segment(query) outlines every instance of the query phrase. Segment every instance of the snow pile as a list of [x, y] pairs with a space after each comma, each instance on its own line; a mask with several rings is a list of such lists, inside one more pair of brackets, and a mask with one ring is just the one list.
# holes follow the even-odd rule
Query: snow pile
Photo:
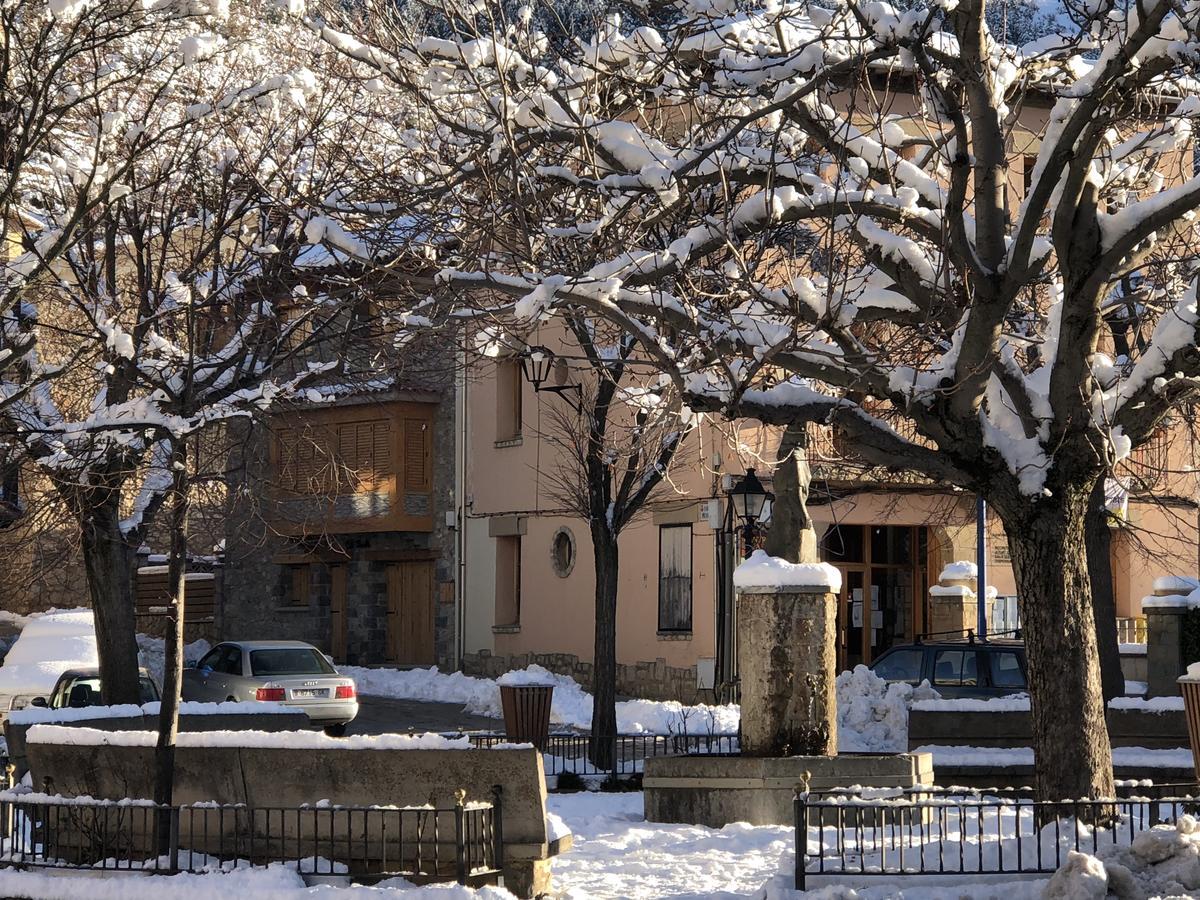
[[939, 576], [939, 581], [964, 580], [974, 581], [977, 577], [977, 566], [974, 562], [962, 560], [953, 562], [945, 566]]
[[[143, 634], [137, 634], [139, 665], [148, 671], [151, 677], [161, 689], [165, 662], [165, 639]], [[206, 640], [202, 638], [185, 645], [184, 652], [185, 663], [199, 661], [213, 646]]]
[[837, 678], [836, 687], [838, 711], [838, 743], [840, 752], [864, 752], [877, 753], [906, 752], [908, 739], [908, 710], [911, 702], [938, 699], [937, 693], [925, 682], [916, 687], [903, 683], [888, 683], [865, 666], [859, 664], [854, 670], [841, 673]]
[[32, 617], [8, 652], [0, 669], [0, 695], [44, 695], [50, 692], [61, 673], [72, 668], [91, 668], [99, 665], [92, 612], [89, 608], [68, 610], [52, 610], [44, 614]]
[[1043, 896], [1048, 900], [1097, 900], [1114, 895], [1126, 900], [1155, 897], [1195, 897], [1200, 891], [1200, 823], [1191, 815], [1182, 815], [1174, 826], [1157, 826], [1140, 834], [1127, 846], [1104, 847], [1095, 855], [1071, 852], [1067, 861], [1052, 878]]
[[[345, 666], [340, 668], [341, 674], [354, 678], [359, 694], [462, 705], [467, 713], [501, 719], [502, 713], [498, 682], [459, 673], [441, 673], [436, 668], [401, 670]], [[732, 706], [685, 705], [675, 701], [628, 700], [617, 703], [617, 728], [622, 733], [656, 733], [731, 734], [737, 732], [740, 708]], [[550, 685], [554, 686], [551, 721], [557, 725], [581, 729], [591, 728], [592, 696], [570, 677], [554, 673], [540, 666], [533, 666], [501, 675], [499, 683]]]
[[794, 564], [768, 554], [762, 550], [755, 550], [753, 554], [736, 568], [733, 574], [734, 587], [744, 591], [773, 591], [792, 588], [817, 588], [837, 593], [841, 587], [841, 574], [837, 568], [826, 563], [804, 564]]

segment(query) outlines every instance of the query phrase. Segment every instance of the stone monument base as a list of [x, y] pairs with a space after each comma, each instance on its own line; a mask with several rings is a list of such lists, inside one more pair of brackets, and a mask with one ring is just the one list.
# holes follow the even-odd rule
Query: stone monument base
[[758, 758], [735, 756], [682, 756], [647, 758], [644, 764], [644, 805], [646, 821], [695, 824], [718, 828], [734, 822], [747, 822], [753, 825], [794, 825], [794, 791], [807, 774], [811, 791], [858, 785], [866, 787], [907, 787], [934, 784], [932, 757], [929, 753], [896, 754], [843, 754], [836, 756]]

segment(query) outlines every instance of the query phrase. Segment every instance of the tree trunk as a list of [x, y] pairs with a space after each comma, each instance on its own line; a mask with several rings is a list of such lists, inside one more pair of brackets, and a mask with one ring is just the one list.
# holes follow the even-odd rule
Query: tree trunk
[[1098, 655], [1085, 541], [1085, 524], [1092, 485], [1081, 486], [1060, 485], [1051, 499], [1021, 500], [1019, 512], [1010, 507], [999, 510], [1006, 526], [1021, 607], [1031, 697], [1036, 791], [1041, 800], [1112, 797], [1114, 792], [1111, 750], [1107, 733], [1099, 672], [1093, 662]]
[[[185, 590], [187, 561], [187, 522], [190, 499], [190, 485], [187, 475], [185, 446], [180, 440], [173, 455], [170, 528], [170, 553], [168, 563], [168, 582], [171, 593], [171, 609], [170, 626], [164, 649], [163, 693], [160, 707], [158, 736], [155, 754], [155, 803], [162, 807], [174, 806], [175, 752], [179, 721], [179, 709], [182, 677], [186, 594]], [[158, 851], [159, 855], [177, 853], [177, 834], [172, 842], [172, 813], [160, 809], [157, 820]], [[167, 867], [176, 868], [176, 860], [171, 856]]]
[[1116, 623], [1116, 612], [1111, 563], [1111, 533], [1105, 493], [1105, 479], [1100, 478], [1093, 490], [1088, 511], [1085, 535], [1089, 576], [1092, 593], [1095, 623], [1098, 646], [1098, 661], [1105, 701], [1123, 696], [1125, 691], [1124, 676], [1121, 664]]
[[617, 538], [602, 526], [592, 528], [595, 580], [595, 636], [593, 672], [593, 709], [589, 755], [593, 764], [602, 770], [610, 770], [614, 762], [614, 748], [617, 731], [615, 706], [616, 700], [616, 641], [617, 585], [619, 566]]
[[165, 642], [163, 685], [155, 759], [155, 802], [161, 805], [172, 805], [173, 798], [174, 765], [183, 664], [187, 551], [187, 523], [190, 495], [183, 441], [172, 457], [173, 465], [170, 526], [170, 552], [168, 564], [168, 581], [171, 591], [169, 632]]
[[81, 547], [95, 623], [103, 701], [107, 704], [140, 703], [140, 697], [133, 586], [134, 553], [122, 534], [120, 527], [119, 492], [102, 492], [99, 502], [90, 502], [80, 511]]

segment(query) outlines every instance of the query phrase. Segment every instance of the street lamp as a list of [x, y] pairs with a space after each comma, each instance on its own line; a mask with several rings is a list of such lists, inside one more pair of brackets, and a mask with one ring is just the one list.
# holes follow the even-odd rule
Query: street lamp
[[556, 364], [556, 356], [550, 349], [543, 346], [534, 345], [526, 348], [520, 355], [522, 371], [525, 378], [533, 387], [535, 392], [550, 392], [564, 395], [570, 392], [576, 392], [577, 398], [575, 402], [567, 400], [577, 411], [581, 409], [582, 397], [582, 387], [578, 384], [547, 384]]
[[733, 483], [729, 490], [729, 495], [735, 517], [743, 521], [744, 546], [743, 557], [748, 558], [753, 551], [753, 542], [755, 526], [771, 496], [765, 489], [757, 477], [754, 468], [749, 468], [741, 479]]

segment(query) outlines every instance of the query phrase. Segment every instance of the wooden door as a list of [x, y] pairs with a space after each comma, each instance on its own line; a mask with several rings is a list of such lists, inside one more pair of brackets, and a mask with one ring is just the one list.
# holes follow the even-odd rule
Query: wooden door
[[407, 561], [390, 564], [387, 571], [388, 601], [388, 618], [387, 649], [389, 661], [402, 665], [433, 665], [435, 661], [434, 622], [433, 561]]
[[330, 652], [336, 662], [346, 662], [347, 612], [347, 567], [343, 565], [332, 565], [330, 571], [331, 576], [330, 629]]

